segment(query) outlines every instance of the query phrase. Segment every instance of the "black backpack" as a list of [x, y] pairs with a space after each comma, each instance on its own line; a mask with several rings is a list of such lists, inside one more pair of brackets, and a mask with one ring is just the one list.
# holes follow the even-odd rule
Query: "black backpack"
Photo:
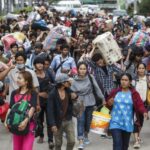
[[23, 131], [19, 131], [18, 128], [18, 127], [23, 120], [27, 117], [27, 114], [30, 108], [30, 105], [28, 101], [26, 101], [22, 100], [22, 101], [17, 103], [12, 106], [10, 113], [9, 113], [6, 121], [9, 131], [14, 134], [19, 135], [24, 135], [28, 134], [29, 130], [29, 122], [28, 124], [24, 130]]

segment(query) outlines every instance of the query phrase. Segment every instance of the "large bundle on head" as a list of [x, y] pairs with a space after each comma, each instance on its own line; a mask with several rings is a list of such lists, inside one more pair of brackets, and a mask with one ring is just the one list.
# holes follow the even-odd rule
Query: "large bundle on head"
[[[1, 40], [3, 45], [4, 45], [4, 47], [5, 51], [6, 51], [10, 50], [10, 46], [15, 43], [19, 44], [20, 45], [24, 45], [24, 46], [26, 50], [27, 45], [26, 47], [27, 44], [25, 43], [29, 40], [27, 38], [23, 33], [19, 32], [15, 32], [15, 33], [4, 35], [6, 36], [3, 36]], [[29, 48], [29, 45], [28, 46]]]
[[51, 49], [55, 49], [57, 41], [60, 39], [66, 39], [70, 38], [71, 34], [71, 28], [63, 26], [56, 26], [58, 27], [54, 27], [50, 32], [46, 38], [43, 45], [44, 45], [44, 49], [47, 50]]
[[145, 32], [141, 31], [137, 31], [139, 32], [135, 32], [131, 40], [130, 41], [129, 45], [133, 45], [140, 46], [144, 47], [149, 40], [149, 34]]
[[103, 34], [96, 37], [97, 38], [93, 40], [93, 44], [95, 45], [95, 50], [94, 54], [99, 53], [102, 55], [105, 60], [107, 64], [112, 64], [120, 60], [122, 57], [121, 51], [116, 41], [115, 41], [113, 36], [111, 32], [107, 32]]

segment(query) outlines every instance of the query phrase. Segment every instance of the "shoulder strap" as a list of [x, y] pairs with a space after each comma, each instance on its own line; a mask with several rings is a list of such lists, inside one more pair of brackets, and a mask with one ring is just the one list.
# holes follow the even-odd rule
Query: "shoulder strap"
[[19, 102], [21, 102], [24, 98], [27, 93], [26, 91], [26, 93], [22, 95], [18, 101]]
[[56, 67], [55, 72], [56, 73], [59, 68], [66, 62], [66, 60], [62, 61], [61, 62], [61, 57], [60, 60], [60, 64]]
[[95, 92], [95, 89], [92, 77], [89, 73], [88, 75], [89, 79], [91, 83], [93, 92]]

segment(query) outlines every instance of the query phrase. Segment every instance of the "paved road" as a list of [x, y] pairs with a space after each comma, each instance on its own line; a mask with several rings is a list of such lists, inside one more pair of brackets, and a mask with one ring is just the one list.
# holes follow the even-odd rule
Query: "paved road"
[[[98, 135], [91, 133], [90, 134], [90, 138], [91, 144], [84, 149], [89, 150], [112, 150], [112, 140], [110, 139], [101, 139]], [[0, 150], [12, 150], [12, 138], [10, 134], [5, 130], [4, 126], [0, 123]], [[141, 148], [141, 150], [150, 150], [150, 121], [147, 121], [144, 126], [143, 130], [142, 131], [142, 138], [144, 142]], [[34, 149], [35, 150], [48, 150], [48, 146], [45, 137], [45, 142], [42, 144], [37, 144], [35, 140]], [[133, 148], [133, 138], [132, 136], [130, 144], [130, 149], [128, 150], [132, 150]], [[66, 142], [64, 137], [64, 142], [62, 150], [65, 150], [65, 146]], [[76, 148], [75, 146], [74, 150], [77, 150], [78, 141], [77, 143], [76, 141]]]

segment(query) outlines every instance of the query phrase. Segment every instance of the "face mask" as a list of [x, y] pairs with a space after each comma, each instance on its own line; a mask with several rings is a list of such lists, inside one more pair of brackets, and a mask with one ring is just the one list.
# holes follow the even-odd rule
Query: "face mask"
[[16, 64], [16, 66], [20, 71], [20, 69], [24, 69], [25, 68], [25, 64]]

